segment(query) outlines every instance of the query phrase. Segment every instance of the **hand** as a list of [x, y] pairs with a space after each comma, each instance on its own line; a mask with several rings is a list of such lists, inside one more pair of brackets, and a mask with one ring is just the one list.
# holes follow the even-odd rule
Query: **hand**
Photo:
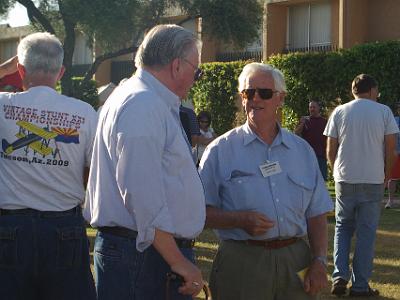
[[15, 73], [17, 70], [17, 64], [18, 60], [17, 56], [14, 56], [0, 65], [0, 78], [1, 78], [7, 75]]
[[303, 125], [304, 125], [308, 117], [306, 116], [302, 116], [300, 119], [300, 123]]
[[328, 283], [326, 272], [326, 267], [321, 261], [317, 260], [313, 260], [305, 277], [304, 282], [304, 288], [305, 292], [313, 296], [315, 295], [323, 289], [327, 287]]
[[255, 236], [262, 235], [266, 233], [268, 229], [272, 228], [274, 226], [274, 222], [273, 222], [267, 218], [264, 214], [258, 212], [252, 211], [242, 211], [240, 212], [239, 213], [239, 226], [237, 226], [241, 228], [249, 234], [253, 236]]
[[204, 285], [204, 283], [201, 272], [194, 264], [189, 261], [190, 260], [185, 259], [185, 260], [175, 265], [171, 266], [172, 271], [180, 275], [184, 278], [184, 283], [178, 290], [180, 294], [195, 296], [200, 293]]

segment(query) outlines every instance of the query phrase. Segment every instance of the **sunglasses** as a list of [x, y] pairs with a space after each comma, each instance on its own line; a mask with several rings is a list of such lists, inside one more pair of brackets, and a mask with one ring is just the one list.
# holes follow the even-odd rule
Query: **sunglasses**
[[194, 76], [194, 81], [197, 81], [202, 77], [203, 73], [201, 69], [195, 66], [190, 62], [184, 58], [182, 58], [182, 60], [189, 64], [195, 71]]
[[242, 90], [241, 94], [247, 99], [251, 101], [252, 99], [253, 101], [256, 92], [258, 93], [259, 97], [263, 100], [268, 100], [272, 98], [274, 93], [279, 93], [279, 91], [275, 91], [271, 89], [265, 88], [257, 88], [253, 89], [246, 89]]

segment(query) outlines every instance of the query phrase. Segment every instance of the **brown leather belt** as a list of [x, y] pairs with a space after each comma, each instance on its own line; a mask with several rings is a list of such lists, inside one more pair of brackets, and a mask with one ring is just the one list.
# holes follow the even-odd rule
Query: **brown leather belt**
[[[99, 231], [103, 233], [114, 235], [121, 237], [130, 239], [134, 239], [138, 236], [138, 232], [127, 228], [116, 226], [112, 226], [114, 227], [99, 227], [98, 230]], [[174, 238], [176, 243], [179, 248], [193, 248], [195, 244], [195, 240], [193, 239]]]
[[234, 240], [234, 241], [242, 243], [249, 245], [257, 246], [266, 248], [267, 249], [278, 249], [286, 247], [295, 243], [301, 239], [296, 237], [295, 237], [293, 238], [286, 239], [266, 240]]

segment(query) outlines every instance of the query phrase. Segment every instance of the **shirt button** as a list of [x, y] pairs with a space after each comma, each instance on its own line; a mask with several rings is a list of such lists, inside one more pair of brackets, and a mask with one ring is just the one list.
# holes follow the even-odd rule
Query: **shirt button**
[[273, 182], [271, 184], [273, 188], [275, 185], [275, 183]]
[[283, 218], [281, 216], [280, 221], [283, 222]]
[[279, 198], [276, 198], [276, 202], [279, 202]]
[[241, 182], [242, 184], [242, 180], [238, 180], [239, 185]]

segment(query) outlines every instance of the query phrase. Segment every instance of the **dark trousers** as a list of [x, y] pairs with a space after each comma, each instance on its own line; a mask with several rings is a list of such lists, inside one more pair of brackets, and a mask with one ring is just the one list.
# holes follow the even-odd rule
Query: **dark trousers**
[[83, 218], [79, 209], [71, 213], [53, 215], [31, 210], [22, 210], [29, 212], [26, 214], [8, 215], [0, 215], [0, 298], [10, 300], [94, 300], [96, 296], [90, 266], [88, 241]]
[[[171, 271], [169, 266], [152, 245], [143, 252], [136, 251], [136, 238], [128, 238], [98, 231], [95, 242], [94, 255], [95, 277], [98, 300], [162, 300], [166, 298], [166, 283], [167, 279], [166, 274]], [[191, 300], [192, 296], [185, 296], [177, 292], [180, 283], [176, 282], [171, 282], [170, 289], [170, 300]], [[179, 248], [185, 257], [194, 262], [194, 254], [192, 248]]]

